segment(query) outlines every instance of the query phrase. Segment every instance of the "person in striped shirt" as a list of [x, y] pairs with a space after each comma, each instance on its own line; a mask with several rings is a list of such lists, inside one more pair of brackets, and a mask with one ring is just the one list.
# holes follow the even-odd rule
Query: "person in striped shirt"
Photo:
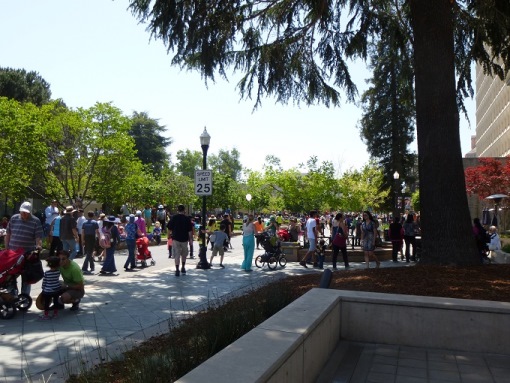
[[44, 274], [42, 285], [42, 293], [44, 301], [44, 313], [40, 315], [40, 320], [47, 320], [51, 319], [49, 312], [50, 306], [53, 300], [53, 317], [55, 320], [58, 316], [58, 300], [59, 294], [61, 287], [59, 279], [60, 277], [60, 261], [59, 257], [53, 256], [47, 259], [47, 263], [49, 268]]

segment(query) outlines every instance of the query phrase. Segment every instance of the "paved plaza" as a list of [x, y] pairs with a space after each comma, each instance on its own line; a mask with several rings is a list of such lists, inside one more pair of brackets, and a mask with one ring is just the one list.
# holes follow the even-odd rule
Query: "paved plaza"
[[[117, 276], [99, 276], [100, 265], [96, 264], [96, 275], [86, 275], [86, 294], [77, 313], [67, 309], [60, 311], [58, 319], [47, 321], [37, 320], [40, 312], [34, 305], [27, 313], [18, 312], [13, 319], [0, 321], [0, 381], [9, 382], [61, 382], [71, 373], [77, 373], [100, 362], [109, 360], [128, 348], [153, 336], [166, 332], [170, 322], [182, 319], [205, 307], [214, 300], [223, 299], [286, 276], [322, 272], [317, 269], [306, 269], [291, 261], [284, 269], [278, 266], [276, 270], [253, 268], [254, 272], [248, 273], [240, 269], [243, 256], [241, 235], [232, 239], [233, 249], [225, 254], [224, 269], [219, 268], [219, 256], [214, 259], [214, 267], [209, 270], [195, 269], [198, 259], [187, 260], [187, 274], [175, 277], [174, 259], [169, 259], [166, 245], [150, 247], [156, 265], [130, 272], [124, 271], [123, 266], [127, 256], [127, 251], [116, 251]], [[360, 379], [351, 382], [385, 381], [378, 379], [391, 376], [399, 382], [426, 382], [417, 376], [411, 381], [398, 375], [398, 362], [389, 362], [387, 367], [380, 366], [381, 358], [374, 358], [373, 368], [358, 370], [355, 375]], [[383, 261], [381, 267], [406, 266], [410, 264]], [[366, 366], [367, 356], [366, 352], [376, 346], [368, 346], [360, 355], [362, 364]], [[42, 288], [40, 282], [32, 287], [32, 297], [36, 297]], [[364, 264], [351, 262], [351, 269], [365, 268]], [[345, 371], [337, 371], [337, 378], [345, 375]], [[255, 256], [262, 254], [263, 250], [255, 250]], [[343, 266], [340, 262], [339, 272], [345, 272]], [[390, 370], [394, 371], [388, 375], [379, 375]], [[472, 380], [460, 380], [460, 372], [458, 382], [476, 381]], [[500, 378], [496, 382], [509, 382]], [[82, 263], [84, 259], [77, 259], [78, 264]], [[329, 262], [324, 267], [331, 267]], [[349, 381], [333, 379], [332, 381]]]

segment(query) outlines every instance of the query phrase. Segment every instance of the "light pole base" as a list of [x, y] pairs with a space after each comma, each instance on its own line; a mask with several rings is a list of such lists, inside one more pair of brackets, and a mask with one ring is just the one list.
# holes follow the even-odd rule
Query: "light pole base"
[[205, 246], [201, 246], [199, 250], [199, 257], [200, 261], [197, 263], [196, 268], [199, 269], [210, 269], [211, 267], [208, 261], [207, 262], [207, 257], [206, 253], [207, 251], [207, 247]]

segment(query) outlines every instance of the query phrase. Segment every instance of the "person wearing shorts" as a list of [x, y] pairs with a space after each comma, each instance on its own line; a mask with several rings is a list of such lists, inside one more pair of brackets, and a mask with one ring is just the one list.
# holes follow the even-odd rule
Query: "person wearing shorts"
[[[186, 258], [189, 252], [188, 245], [192, 246], [193, 241], [192, 224], [190, 218], [185, 213], [185, 206], [181, 204], [178, 207], [178, 213], [173, 216], [170, 220], [167, 227], [169, 231], [169, 237], [171, 234], [172, 242], [172, 255], [174, 256], [176, 269], [175, 276], [180, 276], [181, 273], [186, 275], [186, 267], [185, 269]], [[183, 262], [180, 271], [179, 267], [181, 261]]]
[[306, 222], [306, 231], [309, 244], [309, 248], [304, 258], [300, 261], [300, 265], [307, 268], [307, 263], [310, 259], [315, 253], [316, 248], [317, 232], [318, 234], [316, 221], [317, 211], [310, 211], [308, 220]]

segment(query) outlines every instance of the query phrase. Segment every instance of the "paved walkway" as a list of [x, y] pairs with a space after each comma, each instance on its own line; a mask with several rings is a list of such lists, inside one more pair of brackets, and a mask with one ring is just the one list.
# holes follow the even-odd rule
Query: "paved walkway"
[[510, 356], [484, 353], [474, 353], [394, 345], [372, 344], [349, 342], [341, 342], [320, 376], [316, 383], [448, 383], [510, 383]]
[[[168, 259], [167, 246], [150, 247], [157, 265], [131, 272], [125, 272], [122, 267], [127, 257], [127, 252], [117, 252], [116, 260], [119, 276], [106, 276], [98, 275], [86, 276], [86, 295], [82, 302], [80, 311], [61, 310], [58, 319], [44, 322], [38, 320], [39, 311], [34, 306], [26, 313], [18, 312], [13, 319], [0, 321], [0, 381], [10, 382], [17, 381], [47, 382], [51, 376], [51, 382], [63, 381], [70, 373], [77, 373], [101, 361], [109, 360], [127, 348], [150, 337], [168, 331], [168, 321], [182, 319], [207, 305], [212, 300], [241, 292], [249, 288], [286, 276], [320, 271], [311, 269], [305, 269], [296, 263], [290, 263], [283, 269], [279, 267], [275, 271], [254, 268], [254, 272], [246, 273], [239, 268], [243, 258], [241, 236], [232, 238], [233, 250], [225, 254], [225, 269], [218, 268], [219, 256], [214, 259], [215, 266], [210, 270], [200, 270], [195, 268], [197, 260], [188, 260], [186, 276], [174, 277], [174, 259]], [[32, 296], [36, 297], [40, 293], [41, 282], [32, 287]], [[391, 261], [383, 262], [382, 267], [395, 267]], [[362, 268], [364, 264], [351, 263], [352, 269]], [[255, 256], [264, 251], [255, 251]], [[84, 259], [78, 259], [78, 263], [82, 263]]]

